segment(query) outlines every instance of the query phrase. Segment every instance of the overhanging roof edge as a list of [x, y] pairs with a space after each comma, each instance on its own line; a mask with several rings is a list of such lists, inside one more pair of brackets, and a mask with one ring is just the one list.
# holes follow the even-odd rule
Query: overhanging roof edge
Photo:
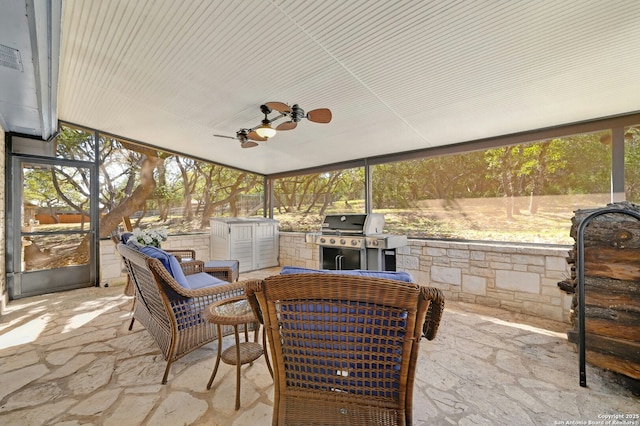
[[448, 145], [362, 158], [338, 163], [334, 163], [308, 168], [270, 174], [266, 175], [267, 179], [271, 179], [323, 172], [344, 168], [350, 168], [368, 165], [372, 165], [446, 155], [494, 148], [536, 141], [546, 139], [567, 136], [579, 133], [588, 133], [611, 128], [640, 124], [640, 110], [628, 113], [543, 128], [471, 141], [466, 141]]
[[173, 154], [191, 158], [195, 160], [202, 161], [242, 172], [254, 174], [260, 176], [266, 176], [265, 174], [221, 163], [184, 153], [178, 152], [174, 150], [161, 147], [114, 134], [78, 124], [60, 120], [58, 120], [59, 125], [66, 125], [91, 131], [99, 132], [99, 134], [114, 138], [115, 139], [120, 139], [136, 145], [140, 145], [146, 147]]

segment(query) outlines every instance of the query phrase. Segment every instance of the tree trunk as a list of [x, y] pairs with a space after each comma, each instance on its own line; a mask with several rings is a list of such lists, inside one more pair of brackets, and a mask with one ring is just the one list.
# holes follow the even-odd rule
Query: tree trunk
[[511, 168], [511, 152], [509, 146], [502, 149], [501, 165], [502, 171], [501, 173], [502, 185], [505, 196], [505, 203], [507, 220], [512, 220], [515, 212], [513, 185], [513, 174]]
[[185, 219], [189, 222], [193, 221], [194, 215], [192, 204], [192, 188], [187, 171], [187, 170], [180, 160], [180, 156], [176, 156], [175, 158], [181, 174], [183, 180], [184, 192], [185, 199], [184, 202], [184, 213]]
[[156, 197], [158, 205], [159, 215], [159, 220], [164, 222], [168, 219], [170, 204], [166, 197], [167, 193], [166, 188], [167, 185], [166, 180], [166, 169], [164, 163], [164, 157], [157, 163], [158, 175], [158, 180], [157, 184], [159, 184], [161, 191], [156, 192]]
[[130, 196], [118, 206], [101, 218], [100, 223], [100, 238], [108, 237], [113, 230], [117, 228], [123, 217], [127, 217], [131, 215], [142, 208], [155, 189], [156, 183], [153, 175], [155, 167], [159, 164], [160, 159], [155, 151], [147, 149], [141, 151], [140, 147], [135, 147], [137, 151], [143, 152], [146, 156], [142, 163], [140, 174], [140, 183], [135, 189]]
[[534, 176], [533, 175], [530, 197], [529, 213], [533, 215], [537, 213], [539, 206], [538, 198], [537, 196], [543, 193], [545, 185], [545, 178], [547, 166], [547, 157], [548, 149], [550, 145], [550, 140], [539, 144], [541, 149], [537, 157], [537, 162], [538, 164]]

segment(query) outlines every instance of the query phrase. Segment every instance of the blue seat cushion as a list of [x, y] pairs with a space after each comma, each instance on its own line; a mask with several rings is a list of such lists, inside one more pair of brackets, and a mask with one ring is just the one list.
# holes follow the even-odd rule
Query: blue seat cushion
[[298, 267], [284, 266], [280, 273], [281, 275], [292, 274], [317, 273], [322, 274], [329, 274], [352, 275], [376, 278], [382, 278], [411, 283], [413, 283], [413, 279], [407, 272], [399, 271], [382, 271], [360, 270], [328, 270], [324, 269], [320, 270]]
[[188, 289], [196, 290], [201, 288], [210, 287], [222, 284], [229, 284], [225, 281], [212, 276], [204, 272], [194, 274], [188, 275], [187, 274], [186, 278]]
[[229, 268], [233, 271], [237, 270], [238, 265], [238, 261], [236, 260], [211, 260], [205, 262], [205, 268], [210, 267], [212, 268], [217, 267], [225, 267]]

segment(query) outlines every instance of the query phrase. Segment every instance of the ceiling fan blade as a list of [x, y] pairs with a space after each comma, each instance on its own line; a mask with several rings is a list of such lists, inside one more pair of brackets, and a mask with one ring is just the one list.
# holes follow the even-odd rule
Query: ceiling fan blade
[[328, 109], [325, 108], [321, 109], [316, 109], [308, 112], [306, 118], [313, 122], [320, 123], [329, 123], [332, 118], [332, 112]]
[[223, 135], [214, 134], [213, 136], [218, 137], [232, 139], [236, 139], [238, 138], [234, 137]]
[[258, 143], [254, 141], [248, 140], [246, 141], [241, 143], [241, 147], [244, 148], [250, 148], [258, 146]]
[[260, 136], [254, 131], [249, 132], [247, 136], [250, 139], [254, 141], [266, 141], [267, 139]]
[[297, 127], [297, 123], [293, 121], [286, 121], [288, 122], [284, 122], [278, 125], [276, 128], [277, 131], [287, 130], [291, 130]]
[[281, 113], [290, 113], [291, 111], [291, 106], [290, 108], [287, 104], [280, 102], [268, 102], [264, 105], [266, 105], [273, 110], [275, 110]]

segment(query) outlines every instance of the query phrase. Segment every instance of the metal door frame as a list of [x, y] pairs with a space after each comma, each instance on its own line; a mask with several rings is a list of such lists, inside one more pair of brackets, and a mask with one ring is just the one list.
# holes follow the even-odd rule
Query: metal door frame
[[[23, 154], [13, 154], [9, 151], [8, 156], [11, 172], [6, 181], [6, 281], [9, 298], [14, 299], [52, 292], [94, 286], [99, 282], [99, 239], [98, 180], [99, 178], [97, 164], [92, 162], [64, 159], [44, 156]], [[19, 202], [22, 198], [21, 171], [24, 163], [38, 163], [56, 166], [76, 167], [89, 169], [90, 177], [90, 217], [89, 230], [75, 233], [86, 233], [90, 234], [89, 257], [89, 264], [26, 272], [21, 270], [22, 228]], [[22, 292], [22, 278], [27, 274], [32, 275], [39, 274], [44, 283], [72, 283], [67, 285], [58, 284], [49, 291]], [[86, 274], [87, 278], [86, 282], [78, 282], [76, 278], [78, 273]]]

